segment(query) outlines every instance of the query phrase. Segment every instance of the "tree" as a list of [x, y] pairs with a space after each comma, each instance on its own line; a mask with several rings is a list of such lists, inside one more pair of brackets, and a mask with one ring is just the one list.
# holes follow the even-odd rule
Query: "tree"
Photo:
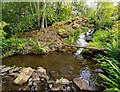
[[[43, 5], [43, 12], [41, 25], [41, 29], [44, 29], [45, 24], [44, 26], [45, 23], [45, 19], [46, 9], [46, 0], [44, 0]], [[47, 25], [47, 24], [46, 23], [46, 25]]]

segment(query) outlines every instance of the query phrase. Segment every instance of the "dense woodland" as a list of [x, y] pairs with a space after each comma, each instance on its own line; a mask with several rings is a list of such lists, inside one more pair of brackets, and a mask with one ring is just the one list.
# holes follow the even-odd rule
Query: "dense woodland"
[[119, 42], [120, 32], [120, 3], [118, 2], [93, 2], [89, 5], [85, 2], [3, 2], [2, 5], [2, 20], [0, 23], [0, 40], [1, 38], [0, 45], [0, 50], [2, 53], [0, 56], [1, 59], [16, 54], [26, 54], [30, 53], [37, 54], [45, 54], [54, 51], [61, 51], [74, 53], [76, 50], [76, 48], [72, 47], [70, 49], [65, 47], [65, 44], [71, 45], [75, 45], [75, 41], [78, 39], [79, 35], [83, 32], [87, 32], [89, 28], [95, 28], [96, 30], [93, 40], [87, 45], [91, 47], [102, 48], [106, 49], [104, 50], [106, 51], [91, 51], [88, 49], [84, 49], [82, 53], [83, 54], [90, 54], [92, 59], [93, 58], [101, 65], [102, 69], [106, 72], [97, 74], [104, 80], [103, 82], [106, 86], [105, 92], [119, 92], [120, 90], [120, 46]]

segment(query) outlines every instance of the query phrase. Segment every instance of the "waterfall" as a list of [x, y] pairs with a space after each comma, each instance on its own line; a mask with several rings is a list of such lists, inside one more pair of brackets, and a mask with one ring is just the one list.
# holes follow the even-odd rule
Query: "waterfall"
[[[93, 37], [93, 33], [97, 30], [93, 29], [89, 29], [88, 32], [85, 32], [80, 35], [79, 38], [76, 43], [77, 43], [77, 46], [83, 46], [84, 47], [88, 45], [89, 41], [92, 41]], [[81, 51], [82, 53], [83, 48], [79, 48], [76, 52], [75, 55], [80, 55]]]

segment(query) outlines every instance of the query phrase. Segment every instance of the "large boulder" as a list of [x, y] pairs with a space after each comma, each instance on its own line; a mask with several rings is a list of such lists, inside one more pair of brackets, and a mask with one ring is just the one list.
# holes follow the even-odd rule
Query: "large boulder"
[[76, 86], [81, 90], [93, 90], [88, 84], [87, 82], [79, 78], [74, 78], [73, 81]]
[[30, 67], [26, 67], [28, 68], [23, 68], [21, 71], [21, 72], [18, 76], [14, 81], [14, 83], [18, 85], [22, 85], [22, 84], [26, 83], [31, 76], [33, 71], [35, 71]]

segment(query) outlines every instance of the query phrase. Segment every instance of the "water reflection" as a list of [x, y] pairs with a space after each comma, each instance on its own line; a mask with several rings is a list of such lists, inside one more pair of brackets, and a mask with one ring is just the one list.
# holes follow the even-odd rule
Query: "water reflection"
[[86, 83], [94, 89], [95, 89], [95, 83], [94, 83], [96, 78], [94, 78], [98, 76], [92, 71], [92, 70], [87, 67], [83, 68], [80, 72], [80, 79], [84, 80]]

